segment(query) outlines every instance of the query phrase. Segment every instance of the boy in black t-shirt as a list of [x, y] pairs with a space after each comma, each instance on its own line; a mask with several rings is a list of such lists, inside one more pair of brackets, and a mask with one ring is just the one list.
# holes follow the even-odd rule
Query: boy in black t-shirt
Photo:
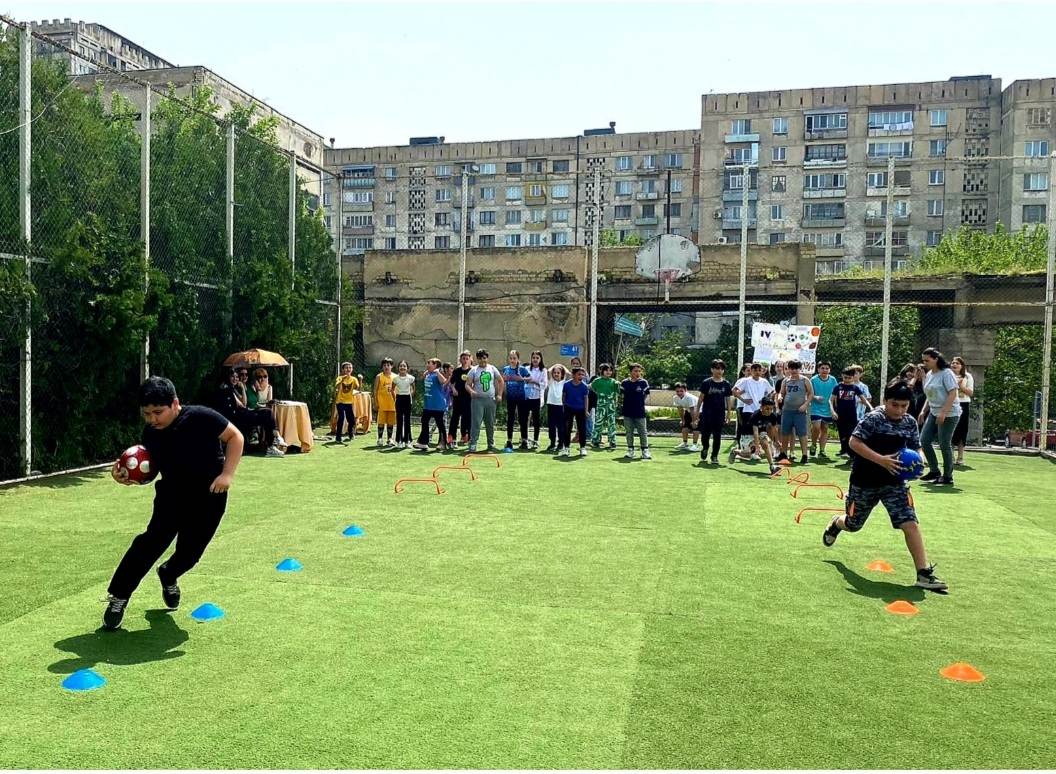
[[857, 373], [855, 367], [847, 367], [842, 372], [842, 382], [835, 387], [830, 398], [832, 415], [835, 419], [840, 441], [840, 456], [848, 456], [850, 437], [858, 423], [858, 404], [865, 406], [871, 411], [873, 407], [869, 403], [861, 386], [854, 382]]
[[726, 366], [720, 358], [711, 362], [711, 378], [703, 381], [700, 387], [698, 403], [694, 413], [694, 420], [701, 435], [701, 461], [708, 459], [708, 440], [711, 439], [710, 464], [717, 464], [723, 426], [731, 420], [732, 386], [724, 378]]
[[[242, 456], [244, 441], [241, 432], [219, 413], [202, 406], [181, 406], [171, 380], [152, 376], [139, 387], [139, 404], [146, 423], [141, 440], [161, 478], [156, 484], [152, 516], [145, 531], [134, 539], [118, 566], [108, 588], [109, 598], [103, 617], [104, 629], [115, 629], [120, 626], [129, 598], [147, 572], [175, 539], [176, 549], [166, 562], [156, 568], [167, 608], [176, 609], [180, 601], [180, 590], [176, 580], [198, 562], [217, 529], [224, 513], [233, 476]], [[133, 486], [126, 470], [115, 462], [111, 476], [120, 483]], [[220, 443], [226, 444], [226, 457]]]
[[934, 575], [934, 565], [929, 565], [914, 506], [908, 487], [898, 476], [900, 470], [899, 455], [904, 448], [920, 451], [920, 443], [917, 424], [908, 411], [913, 395], [912, 389], [905, 381], [894, 381], [884, 390], [884, 406], [867, 414], [852, 432], [849, 446], [854, 455], [849, 487], [845, 499], [846, 514], [835, 517], [822, 535], [824, 545], [831, 548], [841, 531], [857, 532], [862, 528], [876, 504], [882, 502], [889, 515], [893, 527], [902, 531], [917, 572], [916, 587], [945, 592], [948, 585]]
[[[776, 410], [776, 405], [773, 397], [764, 397], [760, 403], [759, 410], [750, 415], [745, 424], [745, 429], [752, 431], [756, 449], [763, 449], [772, 475], [779, 469], [774, 460], [773, 446], [771, 434], [779, 425], [780, 420]], [[746, 449], [743, 453], [736, 445], [730, 450], [729, 461], [731, 465], [738, 459], [745, 461], [751, 459], [751, 454]]]
[[[459, 366], [453, 370], [451, 381], [453, 400], [451, 417], [448, 429], [449, 445], [456, 448], [459, 443], [468, 444], [469, 440], [471, 412], [471, 395], [467, 386], [468, 376], [473, 367], [472, 362], [472, 354], [466, 349], [459, 355]], [[458, 434], [461, 425], [461, 436]]]

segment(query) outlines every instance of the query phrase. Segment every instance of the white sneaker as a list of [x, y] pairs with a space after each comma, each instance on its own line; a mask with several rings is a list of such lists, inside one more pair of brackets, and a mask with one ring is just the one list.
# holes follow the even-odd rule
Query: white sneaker
[[283, 452], [274, 446], [270, 447], [265, 453], [265, 457], [281, 457], [285, 456]]
[[579, 452], [579, 456], [582, 457], [586, 457], [588, 453], [586, 447], [580, 447]]
[[565, 457], [569, 457], [570, 453], [568, 448], [564, 448], [559, 452], [559, 456]]
[[756, 453], [752, 453], [750, 459], [753, 461], [759, 461], [760, 459], [759, 455]]
[[646, 449], [642, 451], [642, 459], [645, 460], [650, 460], [652, 459], [651, 454], [649, 449]]
[[696, 452], [700, 451], [700, 447], [696, 444], [695, 443], [691, 445], [690, 444], [689, 450], [692, 452]]
[[396, 447], [396, 444], [392, 438], [389, 438], [385, 444], [389, 447]]
[[625, 454], [625, 458], [630, 459], [634, 459], [635, 455], [633, 449], [629, 449]]
[[675, 450], [680, 450], [687, 449], [688, 447], [687, 443], [683, 441], [677, 445], [676, 444]]

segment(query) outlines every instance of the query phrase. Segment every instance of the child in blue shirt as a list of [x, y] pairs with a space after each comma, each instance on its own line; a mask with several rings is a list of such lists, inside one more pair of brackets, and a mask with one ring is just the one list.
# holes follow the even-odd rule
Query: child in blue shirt
[[427, 362], [427, 371], [423, 377], [424, 396], [421, 429], [418, 439], [413, 448], [422, 451], [428, 451], [430, 447], [430, 421], [435, 421], [439, 434], [438, 449], [442, 451], [446, 449], [446, 432], [444, 419], [448, 404], [448, 397], [444, 389], [450, 381], [441, 370], [441, 361], [437, 358], [430, 358]]
[[577, 438], [579, 446], [579, 456], [583, 457], [587, 455], [586, 445], [587, 429], [586, 415], [589, 397], [589, 386], [584, 382], [585, 370], [581, 367], [572, 367], [572, 380], [564, 385], [563, 392], [563, 401], [565, 420], [561, 457], [569, 457], [572, 426], [574, 421], [577, 427]]
[[832, 422], [832, 417], [830, 400], [837, 383], [836, 378], [831, 376], [831, 363], [823, 361], [817, 364], [817, 373], [811, 380], [813, 391], [813, 397], [810, 408], [811, 430], [811, 443], [810, 456], [817, 454], [823, 457], [827, 457], [826, 450], [829, 426]]
[[638, 435], [642, 459], [651, 460], [651, 454], [648, 446], [646, 410], [645, 405], [646, 397], [650, 392], [649, 383], [643, 377], [644, 367], [637, 363], [632, 363], [630, 367], [630, 378], [624, 380], [621, 384], [621, 389], [623, 396], [623, 418], [627, 441], [628, 450], [625, 456], [629, 459], [634, 459], [634, 435]]

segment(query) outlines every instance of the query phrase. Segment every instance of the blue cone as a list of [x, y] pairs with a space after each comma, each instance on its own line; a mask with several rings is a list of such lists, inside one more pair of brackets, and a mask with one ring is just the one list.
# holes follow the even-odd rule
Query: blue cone
[[303, 569], [302, 563], [291, 557], [288, 557], [281, 561], [276, 567], [277, 570], [281, 572], [295, 572]]
[[68, 676], [61, 684], [63, 688], [73, 691], [87, 691], [99, 688], [106, 684], [106, 679], [91, 669], [81, 669]]
[[191, 617], [199, 621], [207, 621], [222, 618], [225, 614], [221, 608], [211, 603], [204, 603], [191, 612]]
[[364, 535], [364, 530], [360, 527], [356, 525], [351, 525], [343, 530], [342, 534], [347, 537], [356, 537]]

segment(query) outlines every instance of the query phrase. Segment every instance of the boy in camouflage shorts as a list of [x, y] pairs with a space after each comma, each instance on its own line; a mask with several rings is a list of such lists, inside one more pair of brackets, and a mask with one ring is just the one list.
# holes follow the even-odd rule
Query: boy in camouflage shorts
[[877, 503], [883, 503], [894, 528], [901, 530], [917, 571], [915, 586], [936, 591], [947, 591], [947, 584], [934, 575], [934, 565], [929, 565], [911, 496], [907, 485], [897, 477], [901, 467], [898, 460], [900, 451], [905, 448], [920, 450], [917, 422], [907, 413], [914, 394], [906, 381], [894, 381], [884, 390], [884, 405], [868, 413], [857, 426], [850, 438], [853, 465], [845, 500], [846, 514], [835, 517], [823, 534], [823, 544], [832, 547], [841, 531], [856, 532], [862, 528]]
[[593, 447], [599, 447], [603, 435], [608, 434], [610, 450], [616, 448], [616, 396], [619, 386], [613, 377], [613, 370], [611, 365], [603, 362], [598, 369], [598, 375], [590, 384], [590, 389], [597, 397], [597, 403], [593, 425], [592, 442]]

